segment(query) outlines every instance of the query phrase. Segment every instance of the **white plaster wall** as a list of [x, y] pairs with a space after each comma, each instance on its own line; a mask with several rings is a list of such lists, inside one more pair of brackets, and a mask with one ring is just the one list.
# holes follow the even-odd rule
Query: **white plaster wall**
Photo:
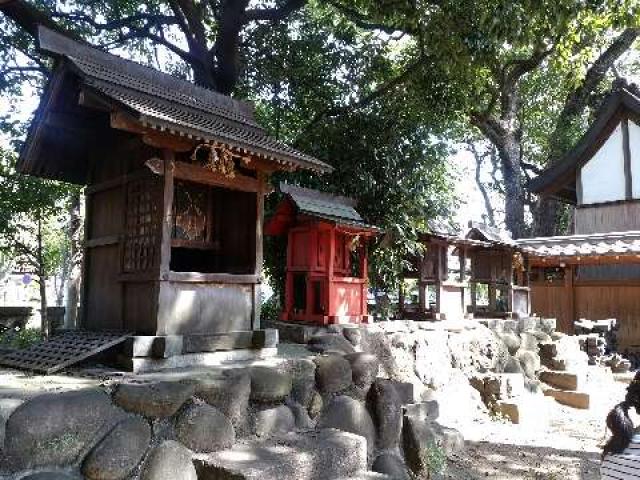
[[631, 159], [632, 192], [633, 198], [640, 198], [640, 127], [634, 122], [630, 120], [628, 123], [629, 125], [629, 136]]
[[582, 204], [591, 204], [607, 202], [625, 199], [624, 157], [623, 153], [622, 130], [619, 124], [612, 134], [593, 157], [581, 169], [582, 191]]

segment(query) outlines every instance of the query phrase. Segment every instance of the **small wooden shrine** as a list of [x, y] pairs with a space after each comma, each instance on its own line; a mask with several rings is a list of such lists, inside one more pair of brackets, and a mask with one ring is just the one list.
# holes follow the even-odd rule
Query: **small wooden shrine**
[[527, 257], [515, 243], [483, 224], [470, 223], [470, 228], [464, 237], [455, 233], [433, 229], [431, 233], [421, 235], [420, 239], [425, 251], [411, 260], [411, 267], [404, 272], [404, 280], [415, 280], [418, 293], [416, 302], [411, 302], [404, 281], [399, 292], [399, 317], [420, 320], [460, 319], [466, 316], [498, 318], [508, 316], [521, 316], [529, 314], [529, 289], [527, 283]]
[[[269, 137], [255, 120], [252, 106], [143, 66], [78, 43], [48, 29], [39, 28], [39, 47], [52, 55], [57, 63], [33, 122], [19, 162], [19, 171], [32, 175], [86, 185], [86, 215], [81, 327], [88, 330], [112, 330], [152, 336], [183, 336], [249, 332], [259, 328], [264, 194], [269, 193], [268, 178], [274, 171], [304, 169], [327, 173], [332, 168]], [[193, 341], [180, 352], [200, 350]]]
[[281, 321], [308, 322], [322, 325], [344, 323], [368, 323], [372, 319], [367, 313], [367, 241], [379, 232], [377, 228], [366, 224], [354, 208], [355, 204], [353, 200], [308, 189], [281, 184], [280, 190], [287, 196], [278, 206], [274, 215], [268, 221], [264, 230], [267, 235], [287, 235], [287, 261], [284, 310], [281, 315]]

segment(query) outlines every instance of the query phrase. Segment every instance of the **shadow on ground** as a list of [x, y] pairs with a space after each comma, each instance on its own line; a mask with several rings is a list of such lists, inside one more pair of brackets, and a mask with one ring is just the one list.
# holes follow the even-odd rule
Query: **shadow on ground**
[[539, 447], [483, 442], [467, 442], [465, 452], [458, 457], [451, 460], [444, 478], [458, 480], [492, 479], [499, 480], [520, 480], [524, 479], [547, 480], [599, 480], [600, 453], [558, 449], [547, 447]]

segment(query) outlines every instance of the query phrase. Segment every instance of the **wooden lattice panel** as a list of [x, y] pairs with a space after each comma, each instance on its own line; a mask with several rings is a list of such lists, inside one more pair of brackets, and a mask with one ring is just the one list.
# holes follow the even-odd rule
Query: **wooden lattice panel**
[[159, 264], [162, 215], [162, 185], [157, 178], [152, 177], [134, 180], [129, 183], [127, 189], [127, 198], [126, 229], [123, 264], [123, 271], [128, 272], [142, 272], [150, 270]]
[[53, 373], [95, 355], [124, 341], [131, 334], [119, 332], [101, 332], [76, 331], [72, 332], [66, 332], [52, 337], [48, 340], [34, 345], [28, 348], [4, 353], [0, 353], [0, 365], [47, 374]]

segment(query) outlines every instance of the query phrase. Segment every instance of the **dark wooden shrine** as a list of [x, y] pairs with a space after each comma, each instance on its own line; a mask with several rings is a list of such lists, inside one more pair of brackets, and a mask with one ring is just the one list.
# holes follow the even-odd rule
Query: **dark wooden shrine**
[[33, 122], [18, 166], [21, 173], [86, 185], [86, 211], [84, 273], [81, 326], [85, 329], [128, 331], [137, 335], [176, 336], [250, 331], [259, 328], [259, 294], [262, 271], [263, 196], [268, 192], [268, 176], [275, 171], [303, 168], [319, 172], [331, 171], [329, 166], [270, 138], [255, 121], [252, 106], [76, 42], [42, 27], [39, 32], [40, 48], [52, 55], [57, 63]]
[[367, 313], [367, 241], [379, 232], [377, 228], [366, 224], [354, 208], [355, 204], [353, 200], [316, 191], [282, 184], [280, 189], [287, 196], [278, 206], [274, 215], [268, 221], [265, 228], [266, 235], [287, 235], [287, 262], [284, 310], [281, 315], [281, 321], [308, 322], [322, 325], [344, 323], [368, 323], [372, 319]]
[[513, 315], [529, 315], [529, 294], [527, 270], [528, 256], [516, 244], [485, 225], [472, 223], [465, 237], [442, 230], [420, 235], [424, 250], [422, 254], [410, 259], [412, 267], [404, 271], [404, 280], [413, 279], [418, 289], [417, 302], [411, 302], [403, 281], [399, 294], [399, 314], [402, 318], [417, 319], [460, 319], [466, 316], [498, 318]]

